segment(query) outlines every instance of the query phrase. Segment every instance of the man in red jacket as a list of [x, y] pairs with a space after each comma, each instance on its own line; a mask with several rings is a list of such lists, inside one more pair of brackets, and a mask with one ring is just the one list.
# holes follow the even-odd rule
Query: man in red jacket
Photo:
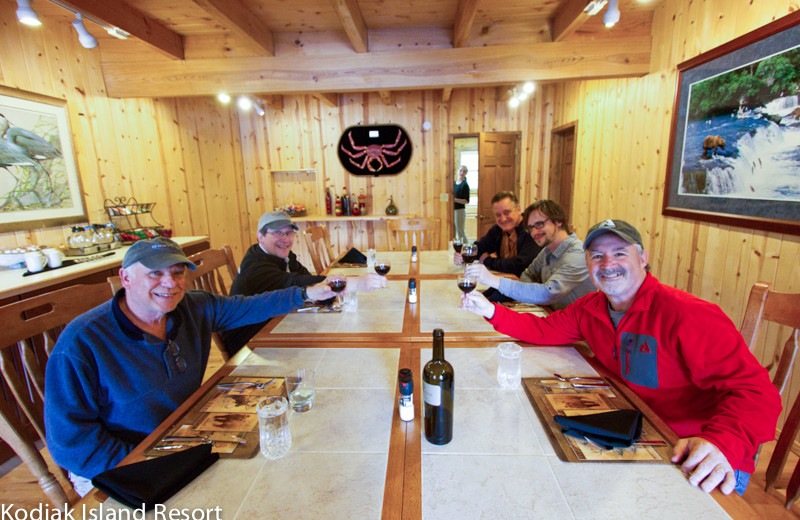
[[774, 439], [776, 423], [781, 410], [781, 400], [766, 371], [749, 351], [740, 333], [719, 307], [661, 283], [651, 274], [639, 231], [622, 220], [607, 220], [591, 227], [583, 244], [590, 278], [599, 291], [588, 295], [546, 318], [517, 313], [487, 300], [478, 291], [463, 295], [461, 308], [483, 316], [499, 331], [534, 344], [565, 344], [586, 339], [599, 362], [618, 375], [681, 437], [674, 448], [672, 462], [681, 463], [681, 469], [690, 475], [689, 482], [709, 493], [718, 486], [723, 493], [743, 492], [754, 469], [754, 455], [760, 443]]

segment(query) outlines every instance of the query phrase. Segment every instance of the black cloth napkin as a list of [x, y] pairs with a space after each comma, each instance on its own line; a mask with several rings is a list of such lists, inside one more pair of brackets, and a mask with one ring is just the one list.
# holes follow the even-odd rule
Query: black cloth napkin
[[600, 445], [605, 449], [611, 449], [617, 447], [629, 447], [640, 438], [642, 427], [642, 415], [640, 411], [636, 410], [623, 409], [593, 414], [567, 417], [562, 415], [553, 416], [557, 424], [564, 426], [562, 433], [580, 438], [588, 438]]
[[211, 453], [212, 445], [208, 443], [172, 454], [124, 466], [113, 468], [95, 476], [92, 480], [93, 485], [116, 500], [134, 509], [144, 507], [147, 512], [158, 504], [163, 503], [204, 471], [220, 457], [217, 453]]
[[362, 264], [366, 266], [367, 260], [366, 256], [355, 248], [351, 248], [339, 261], [339, 263], [358, 264]]

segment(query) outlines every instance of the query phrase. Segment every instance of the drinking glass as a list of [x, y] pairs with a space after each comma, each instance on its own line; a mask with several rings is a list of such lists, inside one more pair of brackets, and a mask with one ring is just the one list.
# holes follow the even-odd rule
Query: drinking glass
[[464, 266], [472, 263], [478, 259], [478, 249], [477, 245], [471, 244], [465, 244], [462, 248], [461, 256], [464, 261]]
[[256, 407], [259, 426], [259, 444], [261, 453], [268, 459], [272, 460], [280, 458], [287, 454], [291, 446], [292, 440], [288, 420], [288, 403], [285, 397], [279, 396], [271, 396], [259, 402]]
[[314, 384], [314, 370], [310, 369], [302, 368], [293, 371], [286, 375], [285, 380], [287, 393], [291, 407], [295, 412], [304, 412], [309, 410], [313, 407], [315, 395]]
[[391, 261], [384, 259], [376, 259], [375, 264], [375, 272], [380, 275], [385, 277], [390, 270], [391, 266]]
[[462, 275], [458, 277], [457, 282], [459, 289], [465, 293], [469, 293], [476, 288], [477, 282], [475, 279], [469, 276]]
[[497, 381], [501, 388], [512, 389], [517, 387], [521, 382], [521, 348], [518, 344], [509, 342], [499, 344], [497, 351]]
[[367, 268], [369, 269], [373, 269], [375, 264], [376, 258], [376, 252], [374, 248], [371, 248], [367, 250]]

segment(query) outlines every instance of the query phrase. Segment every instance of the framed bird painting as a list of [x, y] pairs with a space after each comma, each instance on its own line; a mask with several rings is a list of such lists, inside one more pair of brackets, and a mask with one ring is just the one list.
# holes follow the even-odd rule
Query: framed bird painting
[[6, 87], [0, 86], [0, 232], [6, 232], [63, 225], [88, 221], [76, 163], [65, 100]]

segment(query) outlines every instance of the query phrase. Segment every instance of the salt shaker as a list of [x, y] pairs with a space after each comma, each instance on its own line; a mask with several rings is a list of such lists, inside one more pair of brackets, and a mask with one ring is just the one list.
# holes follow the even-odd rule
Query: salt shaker
[[417, 303], [417, 293], [416, 278], [410, 278], [408, 282], [408, 302], [413, 304]]
[[412, 246], [411, 249], [411, 260], [412, 262], [416, 262], [417, 260], [417, 248], [416, 246]]
[[399, 369], [399, 414], [402, 421], [412, 421], [414, 418], [413, 387], [413, 381], [412, 372], [409, 368]]

